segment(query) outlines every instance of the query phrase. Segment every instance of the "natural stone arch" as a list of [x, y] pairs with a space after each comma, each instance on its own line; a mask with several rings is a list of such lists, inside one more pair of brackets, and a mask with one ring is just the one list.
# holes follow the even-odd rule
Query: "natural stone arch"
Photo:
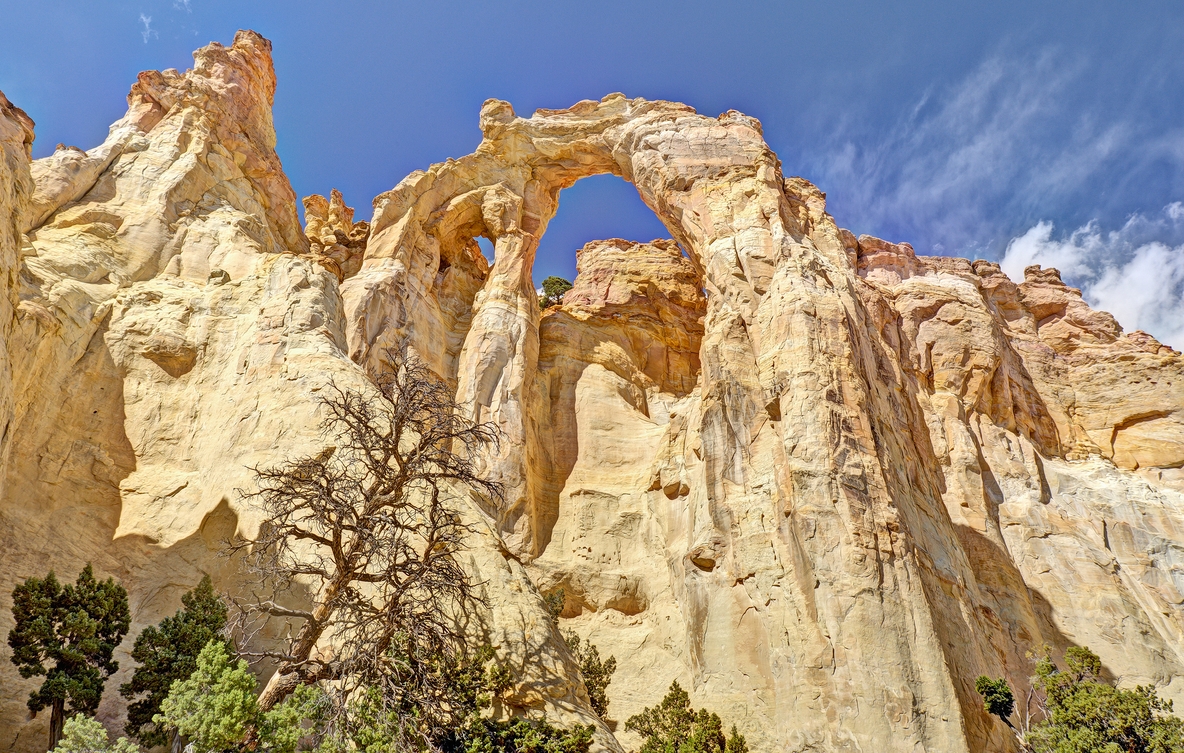
[[[504, 374], [529, 367], [530, 326], [511, 336], [469, 328], [478, 293], [491, 277], [489, 263], [470, 254], [472, 234], [513, 234], [541, 216], [525, 187], [596, 167], [628, 174], [704, 265], [712, 292], [700, 378], [673, 421], [631, 443], [601, 432], [605, 448], [633, 452], [674, 494], [626, 478], [632, 515], [650, 521], [589, 543], [586, 570], [630, 577], [626, 603], [588, 600], [623, 661], [616, 688], [633, 690], [634, 710], [657, 701], [672, 672], [701, 701], [738, 723], [755, 750], [1007, 751], [1011, 734], [984, 712], [972, 685], [976, 675], [1005, 676], [1022, 691], [1027, 647], [1088, 642], [1124, 682], [1154, 683], [1181, 674], [1178, 592], [1165, 585], [1180, 527], [1171, 502], [1180, 482], [1168, 408], [1181, 405], [1180, 356], [1143, 333], [1125, 334], [1050, 270], [1031, 269], [1018, 286], [989, 262], [916, 256], [910, 247], [842, 233], [825, 213], [823, 195], [800, 179], [781, 180], [771, 154], [739, 115], [705, 119], [677, 104], [613, 101], [492, 124], [481, 153], [419, 173], [389, 196], [387, 251], [344, 291], [358, 326], [342, 312], [337, 276], [318, 269], [296, 225], [295, 197], [280, 171], [268, 105], [275, 86], [266, 39], [241, 31], [232, 47], [199, 50], [194, 72], [145, 73], [105, 144], [84, 154], [69, 148], [29, 165], [27, 122], [0, 97], [0, 253], [7, 265], [8, 313], [0, 312], [12, 368], [0, 369], [0, 423], [13, 418], [4, 448], [4, 574], [9, 581], [49, 565], [75, 571], [86, 561], [125, 577], [142, 625], [173, 611], [183, 581], [217, 564], [216, 543], [258, 516], [232, 492], [249, 484], [248, 466], [322, 450], [315, 396], [328, 383], [364, 391], [366, 375], [342, 354], [347, 328], [358, 360], [379, 366], [381, 348], [405, 335], [455, 381], [461, 357], [500, 342], [512, 350], [505, 370], [474, 357], [466, 389], [508, 398], [473, 407], [509, 426], [514, 395]], [[510, 707], [539, 709], [555, 723], [598, 722], [584, 703], [577, 670], [535, 590], [559, 539], [538, 559], [530, 497], [516, 507], [490, 511], [506, 540], [481, 529], [466, 558], [489, 594], [493, 640], [524, 674]], [[1121, 451], [1131, 422], [1150, 415], [1158, 438], [1151, 458]], [[632, 535], [648, 555], [634, 570], [611, 569], [611, 546]], [[0, 726], [29, 731], [20, 698], [0, 701]], [[1100, 447], [1138, 476], [1087, 454]], [[493, 471], [509, 475], [518, 459], [498, 456]], [[241, 593], [229, 570], [219, 586]], [[620, 750], [603, 726], [599, 744]], [[119, 719], [111, 698], [103, 721]]]
[[[413, 174], [376, 200], [372, 234], [361, 273], [342, 284], [351, 357], [371, 371], [382, 368], [383, 349], [406, 342], [456, 385], [459, 399], [477, 419], [495, 421], [505, 440], [485, 458], [490, 474], [507, 485], [505, 504], [488, 511], [511, 557], [527, 563], [540, 552], [528, 451], [532, 438], [527, 396], [538, 358], [538, 310], [530, 274], [535, 251], [563, 188], [586, 176], [609, 172], [630, 181], [703, 273], [708, 302], [700, 354], [700, 396], [691, 427], [703, 459], [682, 538], [691, 550], [670, 560], [696, 672], [708, 667], [706, 633], [716, 646], [744, 646], [745, 675], [764, 678], [762, 686], [729, 689], [735, 703], [787, 710], [779, 718], [802, 719], [814, 744], [856, 733], [861, 745], [894, 749], [967, 750], [966, 738], [988, 738], [969, 676], [997, 662], [975, 647], [947, 654], [940, 635], [989, 633], [975, 611], [969, 586], [975, 580], [966, 558], [936, 564], [918, 556], [913, 536], [954, 538], [940, 497], [940, 468], [915, 444], [920, 411], [912, 395], [884, 387], [895, 357], [887, 350], [856, 273], [857, 243], [824, 212], [824, 196], [806, 181], [785, 178], [756, 121], [735, 111], [710, 119], [680, 104], [610, 97], [520, 119], [506, 102], [488, 101], [481, 111], [482, 142], [474, 153]], [[472, 239], [482, 234], [495, 241], [495, 259], [490, 268]], [[835, 649], [871, 643], [878, 651], [853, 661]], [[904, 711], [874, 719], [852, 710], [889, 704]], [[715, 563], [707, 574], [689, 564], [696, 559]]]
[[[529, 119], [518, 118], [507, 102], [488, 100], [481, 110], [482, 143], [473, 154], [410, 175], [393, 190], [377, 197], [370, 241], [362, 273], [344, 285], [343, 293], [354, 327], [348, 334], [352, 358], [372, 369], [380, 368], [384, 349], [406, 341], [444, 376], [457, 379], [458, 395], [478, 419], [496, 421], [507, 435], [500, 457], [490, 459], [510, 491], [507, 505], [499, 516], [516, 549], [529, 554], [533, 537], [524, 516], [529, 495], [520, 449], [527, 440], [522, 402], [537, 356], [538, 313], [531, 273], [539, 241], [557, 209], [559, 192], [584, 177], [610, 172], [630, 182], [699, 267], [705, 255], [717, 256], [715, 245], [734, 236], [732, 217], [718, 217], [717, 205], [732, 205], [725, 192], [766, 198], [765, 214], [780, 215], [781, 178], [775, 156], [763, 142], [758, 121], [735, 112], [708, 119], [683, 104], [628, 99], [617, 93], [598, 102], [584, 101], [566, 110], [541, 110]], [[725, 293], [726, 305], [749, 307], [767, 286], [772, 269], [773, 233], [750, 226], [737, 253], [706, 270], [708, 292]], [[461, 301], [472, 301], [471, 320], [464, 306], [450, 312], [442, 303], [441, 286], [451, 283], [461, 291]], [[495, 261], [489, 269], [472, 238], [483, 235], [495, 243]], [[416, 307], [416, 327], [408, 327], [408, 307]]]

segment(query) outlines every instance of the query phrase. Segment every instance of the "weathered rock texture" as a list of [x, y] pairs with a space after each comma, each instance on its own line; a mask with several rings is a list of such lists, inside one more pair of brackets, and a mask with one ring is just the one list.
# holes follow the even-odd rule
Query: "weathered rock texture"
[[[509, 489], [504, 504], [475, 499], [466, 513], [479, 526], [467, 558], [489, 597], [488, 636], [522, 676], [509, 710], [542, 712], [561, 722], [594, 721], [574, 665], [539, 595], [564, 588], [563, 623], [619, 658], [609, 713], [617, 721], [660, 699], [673, 678], [747, 734], [752, 750], [1009, 751], [1011, 734], [983, 710], [972, 681], [985, 672], [1025, 689], [1031, 648], [1088, 645], [1121, 683], [1157, 683], [1184, 699], [1184, 471], [1184, 358], [1142, 333], [1125, 334], [1110, 315], [1092, 311], [1054, 270], [1031, 269], [1018, 286], [990, 262], [916, 256], [911, 248], [843, 231], [825, 211], [825, 196], [802, 178], [786, 178], [754, 119], [732, 111], [713, 119], [680, 104], [610, 97], [520, 119], [507, 102], [487, 101], [480, 116], [484, 139], [475, 153], [416, 172], [377, 199], [368, 238], [338, 196], [307, 198], [305, 231], [273, 147], [270, 43], [243, 31], [231, 46], [200, 49], [192, 72], [142, 73], [106, 143], [86, 153], [68, 147], [30, 165], [31, 122], [0, 98], [0, 332], [5, 350], [0, 376], [0, 629], [8, 629], [11, 586], [50, 567], [71, 575], [88, 559], [129, 586], [136, 630], [177, 608], [179, 594], [209, 570], [226, 591], [237, 588], [233, 569], [216, 555], [222, 540], [258, 520], [237, 490], [252, 484], [248, 467], [319, 447], [317, 393], [331, 382], [364, 390], [391, 348], [408, 345], [449, 381], [470, 416], [499, 424], [505, 439], [479, 461]], [[578, 277], [562, 306], [539, 312], [532, 281], [533, 256], [565, 186], [602, 172], [630, 180], [675, 240], [594, 242], [578, 252]], [[2, 664], [1, 745], [29, 751], [41, 744], [45, 720], [26, 721], [23, 680]], [[637, 744], [617, 725], [620, 743], [598, 722], [598, 747], [617, 750]], [[112, 682], [101, 714], [114, 723], [122, 712]], [[476, 236], [494, 242], [492, 266], [481, 255]]]
[[345, 206], [343, 197], [337, 189], [333, 189], [329, 200], [317, 194], [303, 198], [306, 222], [305, 233], [310, 243], [310, 249], [317, 262], [335, 274], [340, 282], [356, 273], [360, 268], [369, 234], [369, 223], [364, 221], [353, 222], [354, 209]]

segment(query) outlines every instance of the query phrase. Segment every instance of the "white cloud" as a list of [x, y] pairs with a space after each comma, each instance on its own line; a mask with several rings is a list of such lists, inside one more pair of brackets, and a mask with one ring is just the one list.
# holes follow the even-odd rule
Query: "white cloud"
[[1089, 272], [1088, 257], [1097, 250], [1101, 240], [1094, 223], [1078, 228], [1065, 240], [1053, 240], [1051, 236], [1054, 228], [1051, 222], [1041, 221], [1022, 235], [1011, 240], [1001, 263], [1004, 272], [1014, 280], [1023, 281], [1025, 267], [1035, 264], [1059, 269], [1064, 275], [1071, 276]]
[[1168, 345], [1184, 351], [1184, 245], [1173, 248], [1161, 243], [1151, 243], [1138, 248], [1132, 258], [1122, 267], [1108, 267], [1096, 282], [1091, 283], [1083, 292], [1093, 307], [1111, 312], [1127, 329], [1139, 329], [1149, 332]]
[[1142, 200], [1148, 171], [1154, 174], [1166, 165], [1184, 166], [1184, 129], [1163, 134], [1155, 122], [1113, 104], [1090, 82], [1093, 60], [1076, 52], [1051, 48], [1027, 54], [1001, 49], [949, 84], [934, 83], [917, 93], [915, 104], [872, 118], [853, 112], [830, 126], [832, 134], [825, 146], [807, 157], [806, 174], [830, 192], [836, 219], [858, 233], [867, 232], [912, 243], [919, 253], [999, 258], [1008, 239], [1042, 217], [1081, 216], [1082, 208], [1111, 220], [1130, 211], [1130, 199]]
[[1034, 57], [1000, 56], [989, 58], [956, 85], [936, 91], [926, 89], [908, 115], [867, 135], [841, 134], [826, 155], [822, 171], [826, 184], [840, 186], [857, 215], [846, 220], [865, 227], [907, 226], [940, 240], [938, 247], [918, 250], [953, 253], [991, 244], [995, 217], [1020, 214], [1026, 197], [1059, 195], [1077, 188], [1091, 177], [1128, 139], [1128, 128], [1121, 123], [1097, 123], [1085, 117], [1067, 114], [1062, 107], [1065, 92], [1081, 74], [1081, 65], [1051, 52]]
[[146, 45], [150, 37], [158, 37], [157, 31], [151, 28], [152, 17], [148, 16], [141, 12], [139, 18], [140, 21], [144, 28], [141, 32], [141, 35]]
[[190, 7], [191, 0], [174, 0], [173, 4], [174, 8], [179, 10], [183, 9], [187, 12], [191, 12], [191, 5]]
[[1143, 330], [1176, 349], [1184, 349], [1184, 241], [1173, 247], [1169, 242], [1147, 239], [1156, 235], [1181, 240], [1184, 233], [1184, 203], [1174, 202], [1164, 208], [1162, 217], [1133, 216], [1118, 230], [1104, 233], [1092, 222], [1059, 239], [1053, 237], [1053, 223], [1041, 222], [1009, 242], [1001, 266], [1013, 280], [1022, 281], [1024, 267], [1034, 264], [1060, 269], [1066, 281], [1079, 286], [1090, 306], [1113, 314], [1126, 331]]

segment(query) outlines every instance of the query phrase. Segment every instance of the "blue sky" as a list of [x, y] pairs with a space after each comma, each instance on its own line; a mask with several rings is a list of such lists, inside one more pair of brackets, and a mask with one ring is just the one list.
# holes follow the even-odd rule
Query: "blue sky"
[[[472, 151], [480, 139], [476, 114], [486, 97], [506, 98], [523, 115], [613, 93], [683, 101], [712, 116], [732, 107], [758, 117], [787, 174], [802, 174], [828, 193], [831, 214], [850, 230], [912, 243], [918, 251], [1004, 260], [1014, 275], [1028, 262], [1059, 263], [1094, 303], [1110, 308], [1128, 329], [1144, 328], [1178, 347], [1184, 346], [1184, 82], [1184, 4], [1177, 2], [695, 2], [340, 2], [192, 0], [125, 0], [4, 2], [5, 38], [0, 48], [0, 90], [37, 120], [36, 156], [44, 156], [58, 141], [90, 148], [123, 112], [125, 93], [141, 69], [190, 66], [192, 50], [214, 39], [228, 44], [237, 28], [253, 28], [272, 39], [279, 82], [275, 111], [281, 159], [299, 195], [339, 188], [364, 219], [372, 198], [415, 169]], [[540, 250], [535, 277], [574, 274], [574, 250], [589, 239], [616, 236], [645, 240], [667, 234], [627, 184], [603, 176], [568, 189]]]

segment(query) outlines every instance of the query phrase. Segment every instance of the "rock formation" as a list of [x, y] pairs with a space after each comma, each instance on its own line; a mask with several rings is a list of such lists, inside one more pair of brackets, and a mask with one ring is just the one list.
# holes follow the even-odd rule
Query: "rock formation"
[[303, 199], [306, 223], [305, 232], [310, 244], [310, 249], [316, 261], [336, 275], [339, 282], [357, 273], [360, 268], [369, 234], [369, 223], [364, 221], [353, 222], [354, 209], [345, 206], [343, 196], [334, 188], [328, 201], [321, 195], [311, 195]]
[[[754, 119], [733, 111], [712, 119], [679, 104], [612, 96], [521, 119], [506, 102], [488, 101], [479, 115], [484, 138], [475, 153], [416, 172], [376, 199], [368, 236], [338, 195], [305, 199], [307, 228], [299, 228], [295, 197], [274, 150], [270, 43], [241, 31], [232, 45], [199, 49], [193, 70], [142, 73], [105, 144], [29, 162], [32, 122], [0, 96], [0, 631], [9, 629], [12, 585], [52, 567], [71, 576], [88, 560], [129, 587], [135, 632], [172, 610], [205, 570], [232, 593], [238, 576], [217, 550], [236, 529], [250, 533], [258, 518], [239, 491], [253, 483], [249, 467], [319, 448], [317, 393], [331, 383], [365, 391], [390, 348], [407, 345], [451, 383], [469, 415], [498, 424], [505, 438], [479, 462], [509, 490], [503, 504], [473, 498], [464, 512], [477, 526], [466, 560], [487, 591], [489, 636], [521, 675], [507, 710], [596, 724], [598, 749], [626, 750], [638, 740], [597, 720], [541, 595], [564, 588], [562, 622], [619, 659], [609, 714], [617, 721], [660, 699], [672, 678], [743, 731], [754, 751], [1010, 751], [1011, 733], [985, 712], [972, 684], [976, 675], [1006, 676], [1022, 693], [1037, 646], [1088, 645], [1120, 683], [1154, 683], [1184, 702], [1184, 500], [1184, 361], [1178, 353], [1092, 309], [1052, 271], [1032, 267], [1018, 285], [990, 262], [915, 255], [911, 247], [844, 231], [825, 210], [825, 195], [802, 178], [786, 178]], [[628, 179], [670, 231], [673, 240], [592, 242], [578, 252], [578, 276], [562, 306], [539, 312], [532, 279], [533, 256], [565, 186], [602, 172]], [[27, 720], [24, 682], [2, 662], [1, 745], [37, 750], [46, 719]], [[114, 724], [123, 712], [114, 685], [110, 683], [100, 716]], [[493, 264], [479, 252], [477, 236], [494, 242]]]

